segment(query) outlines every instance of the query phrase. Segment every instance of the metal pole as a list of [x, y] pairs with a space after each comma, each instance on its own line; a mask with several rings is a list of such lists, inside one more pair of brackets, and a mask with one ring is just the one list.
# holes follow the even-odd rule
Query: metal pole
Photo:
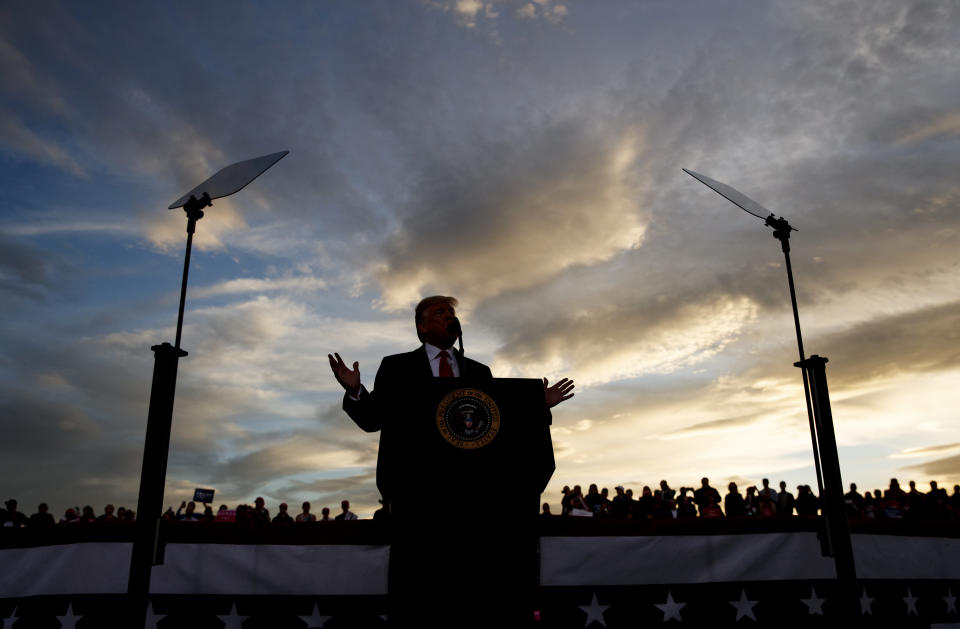
[[[818, 488], [820, 495], [824, 492], [824, 485], [821, 468], [820, 451], [818, 440], [818, 434], [815, 428], [814, 415], [811, 400], [811, 393], [808, 375], [806, 371], [802, 369], [802, 375], [808, 419], [811, 437]], [[802, 362], [806, 358], [804, 353], [799, 320], [797, 302], [789, 252], [790, 251], [784, 240], [784, 252], [794, 318], [800, 359]]]
[[794, 365], [809, 373], [814, 403], [816, 426], [821, 453], [824, 481], [821, 509], [835, 564], [845, 612], [856, 618], [857, 598], [855, 585], [856, 575], [852, 544], [843, 493], [843, 486], [825, 369], [827, 358], [815, 355]]
[[152, 567], [158, 542], [157, 533], [161, 515], [178, 364], [178, 360], [188, 353], [165, 343], [151, 347], [155, 355], [155, 360], [137, 508], [134, 539], [128, 583], [128, 594], [130, 627], [144, 627]]
[[196, 229], [196, 221], [204, 216], [202, 208], [211, 205], [210, 197], [205, 192], [199, 200], [192, 196], [184, 206], [188, 218], [187, 240], [178, 316], [175, 347], [166, 342], [152, 347], [155, 359], [136, 517], [135, 532], [128, 583], [129, 627], [144, 627], [152, 566], [160, 563], [162, 544], [160, 537], [160, 522], [171, 431], [177, 372], [179, 358], [189, 355], [180, 348], [187, 285], [193, 235]]
[[[784, 255], [789, 287], [800, 361], [806, 360], [803, 345], [795, 287], [790, 256], [789, 237], [791, 228], [784, 218], [777, 219], [771, 214], [766, 220], [766, 224], [774, 227], [773, 236], [780, 241]], [[806, 370], [802, 370], [802, 376], [808, 420], [810, 430], [819, 495], [823, 495], [824, 487], [821, 468], [820, 452], [811, 399], [810, 385]]]

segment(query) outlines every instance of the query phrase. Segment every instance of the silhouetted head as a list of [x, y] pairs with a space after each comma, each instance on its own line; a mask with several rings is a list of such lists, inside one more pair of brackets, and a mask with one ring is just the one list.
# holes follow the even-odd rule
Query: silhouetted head
[[345, 514], [348, 510], [349, 512], [350, 505], [349, 500], [343, 500], [341, 503], [341, 508]]
[[708, 487], [709, 485], [709, 481], [707, 477], [703, 477], [701, 480], [702, 487]]
[[311, 506], [309, 502], [304, 502], [302, 505], [302, 509], [304, 513], [309, 513]]
[[728, 486], [728, 488], [729, 492], [733, 493], [737, 493], [738, 489], [737, 484], [734, 482], [730, 482]]
[[418, 337], [422, 341], [427, 342], [442, 349], [447, 349], [451, 347], [456, 339], [456, 335], [451, 333], [449, 329], [450, 324], [456, 319], [455, 309], [459, 302], [455, 297], [437, 295], [424, 298], [417, 305], [415, 311], [415, 321]]

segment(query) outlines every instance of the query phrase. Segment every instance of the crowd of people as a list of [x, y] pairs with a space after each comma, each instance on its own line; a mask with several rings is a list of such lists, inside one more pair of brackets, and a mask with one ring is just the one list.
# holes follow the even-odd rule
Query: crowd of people
[[[749, 486], [743, 495], [735, 482], [729, 482], [725, 496], [709, 484], [709, 478], [702, 478], [700, 488], [681, 487], [676, 491], [663, 479], [656, 490], [644, 485], [640, 496], [635, 499], [633, 490], [618, 485], [614, 489], [616, 493], [611, 497], [607, 488], [600, 489], [592, 483], [584, 496], [580, 485], [563, 487], [560, 514], [554, 513], [547, 502], [543, 504], [541, 517], [582, 517], [652, 519], [794, 516], [816, 517], [820, 509], [820, 497], [807, 485], [797, 486], [795, 495], [789, 491], [785, 481], [780, 481], [778, 490], [771, 487], [768, 479], [762, 479], [762, 487]], [[960, 520], [960, 485], [955, 485], [951, 496], [934, 481], [930, 481], [930, 491], [925, 493], [918, 490], [915, 481], [909, 481], [909, 491], [904, 491], [894, 477], [885, 491], [878, 489], [860, 494], [854, 482], [843, 498], [850, 518], [878, 518], [932, 520]]]
[[[795, 495], [789, 491], [785, 482], [781, 480], [778, 490], [771, 487], [768, 479], [763, 479], [760, 488], [750, 485], [742, 495], [736, 483], [730, 482], [725, 496], [709, 484], [709, 478], [702, 478], [700, 488], [681, 487], [675, 490], [663, 479], [655, 491], [645, 485], [637, 498], [632, 489], [616, 486], [612, 498], [607, 488], [600, 489], [592, 483], [584, 495], [580, 485], [563, 487], [559, 513], [554, 513], [548, 502], [543, 504], [541, 517], [590, 517], [624, 519], [651, 519], [800, 516], [815, 517], [819, 513], [820, 499], [807, 484], [797, 486]], [[954, 485], [952, 495], [931, 480], [929, 492], [919, 492], [914, 481], [909, 481], [909, 491], [904, 491], [894, 477], [885, 491], [878, 489], [859, 494], [855, 482], [844, 496], [848, 517], [929, 520], [960, 520], [960, 485]], [[358, 519], [347, 500], [341, 501], [341, 512], [331, 517], [330, 509], [324, 506], [318, 515], [312, 512], [311, 502], [303, 502], [299, 514], [290, 514], [286, 503], [279, 503], [276, 515], [271, 516], [262, 497], [257, 497], [252, 505], [242, 504], [233, 509], [224, 504], [215, 512], [210, 504], [203, 504], [200, 510], [195, 502], [183, 501], [178, 509], [168, 508], [161, 517], [167, 521], [252, 524], [297, 524]], [[89, 506], [67, 508], [58, 523], [46, 503], [38, 504], [37, 512], [28, 517], [19, 511], [17, 501], [11, 498], [0, 511], [0, 528], [41, 528], [59, 525], [132, 522], [136, 518], [133, 510], [107, 504], [99, 515]], [[383, 505], [373, 515], [374, 521], [388, 516], [388, 508]]]
[[[277, 515], [271, 517], [262, 497], [257, 497], [253, 505], [242, 504], [233, 509], [223, 504], [215, 513], [209, 504], [203, 504], [200, 510], [194, 501], [183, 501], [175, 512], [171, 506], [163, 513], [162, 518], [167, 521], [196, 522], [226, 522], [242, 524], [295, 524], [347, 520], [357, 520], [358, 516], [350, 510], [349, 500], [341, 501], [341, 512], [331, 517], [329, 507], [323, 507], [319, 515], [312, 513], [310, 501], [302, 503], [301, 512], [294, 515], [289, 514], [287, 503], [279, 503]], [[116, 508], [111, 503], [105, 506], [102, 514], [97, 515], [92, 506], [67, 508], [58, 522], [50, 512], [47, 503], [40, 503], [36, 513], [28, 517], [18, 509], [17, 499], [6, 500], [5, 509], [0, 509], [0, 528], [44, 528], [59, 525], [96, 524], [115, 524], [135, 521], [135, 512], [122, 506]], [[381, 517], [386, 513], [381, 509], [374, 514], [374, 519]]]

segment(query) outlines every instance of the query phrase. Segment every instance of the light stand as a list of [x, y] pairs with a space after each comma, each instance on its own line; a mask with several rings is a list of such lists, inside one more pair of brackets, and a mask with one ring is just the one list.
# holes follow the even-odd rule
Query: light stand
[[239, 191], [287, 154], [288, 150], [236, 163], [222, 169], [169, 206], [169, 210], [182, 206], [187, 216], [187, 239], [176, 332], [175, 347], [166, 342], [152, 347], [155, 359], [149, 407], [127, 594], [127, 627], [141, 627], [145, 624], [152, 566], [162, 564], [161, 516], [179, 358], [189, 355], [180, 348], [192, 242], [197, 223], [204, 215], [203, 208], [212, 206], [212, 199], [224, 197]]
[[851, 620], [857, 618], [856, 575], [852, 544], [843, 496], [843, 486], [825, 371], [826, 358], [814, 355], [807, 359], [804, 353], [790, 253], [789, 239], [791, 231], [797, 231], [782, 217], [778, 218], [754, 201], [727, 185], [687, 169], [682, 169], [748, 213], [764, 220], [765, 225], [773, 228], [773, 237], [780, 241], [785, 260], [800, 360], [793, 365], [802, 369], [806, 405], [811, 433], [816, 474], [822, 502], [821, 507], [824, 523], [821, 539], [822, 555], [833, 557], [841, 594], [841, 614]]

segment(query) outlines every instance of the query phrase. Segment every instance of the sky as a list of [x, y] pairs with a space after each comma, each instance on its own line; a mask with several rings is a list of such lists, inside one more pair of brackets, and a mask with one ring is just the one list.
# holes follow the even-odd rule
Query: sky
[[785, 481], [791, 488], [816, 481], [783, 253], [771, 230], [680, 170], [686, 167], [732, 186], [794, 225], [791, 253], [806, 353], [825, 356], [843, 481], [869, 490], [908, 480], [960, 484], [960, 179], [960, 47], [960, 4], [925, 0], [701, 1], [474, 0], [149, 3], [9, 0], [0, 6], [0, 339], [0, 496], [17, 498], [26, 513], [45, 500], [57, 516], [70, 506], [136, 505], [155, 344], [174, 340], [185, 239], [185, 214], [166, 207], [224, 165], [285, 149], [291, 153], [242, 191], [208, 207], [195, 236], [171, 441], [164, 503], [175, 507], [198, 487], [216, 489], [215, 504], [312, 502], [315, 511], [347, 498], [362, 517], [375, 510], [377, 434], [364, 433], [345, 415], [326, 355], [337, 350], [371, 386], [381, 357], [417, 347], [411, 311], [421, 296], [457, 295], [467, 355], [490, 365], [496, 377], [574, 378], [577, 395], [553, 410], [557, 469], [543, 499], [556, 505], [565, 484], [696, 486], [704, 475], [717, 487]]

